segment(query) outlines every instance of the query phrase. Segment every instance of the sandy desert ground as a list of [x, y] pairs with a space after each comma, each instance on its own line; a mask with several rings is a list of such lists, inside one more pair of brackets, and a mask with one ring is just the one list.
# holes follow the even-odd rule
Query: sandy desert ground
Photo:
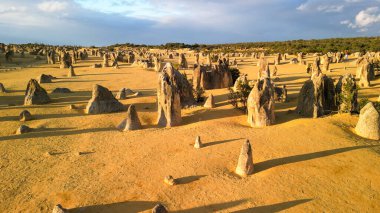
[[[59, 69], [59, 65], [49, 65], [42, 63], [34, 63], [28, 55], [27, 59], [14, 58], [24, 66], [32, 63], [32, 67], [10, 70], [0, 72], [0, 81], [11, 92], [0, 95], [0, 212], [51, 212], [54, 205], [59, 204], [73, 212], [149, 212], [158, 203], [162, 203], [172, 212], [311, 212], [380, 212], [380, 147], [378, 142], [360, 138], [351, 132], [359, 117], [346, 114], [335, 114], [316, 119], [299, 117], [294, 111], [301, 86], [309, 77], [304, 66], [285, 63], [277, 67], [280, 79], [277, 85], [287, 84], [289, 95], [289, 103], [276, 103], [276, 124], [265, 128], [250, 128], [247, 123], [247, 116], [239, 110], [233, 108], [227, 101], [228, 89], [209, 90], [205, 93], [215, 95], [217, 107], [213, 109], [206, 109], [201, 106], [182, 110], [183, 125], [171, 128], [158, 128], [155, 124], [157, 114], [156, 97], [157, 74], [152, 70], [146, 70], [121, 63], [120, 69], [108, 68], [88, 68], [95, 63], [100, 63], [101, 58], [92, 57], [75, 65], [76, 77], [65, 77], [69, 69]], [[129, 98], [121, 102], [126, 105], [135, 104], [144, 129], [130, 132], [120, 132], [114, 127], [125, 118], [125, 112], [96, 115], [85, 115], [83, 109], [89, 99], [94, 83], [104, 86], [116, 93], [122, 86], [141, 92], [142, 96]], [[54, 102], [44, 105], [22, 106], [27, 81], [41, 74], [48, 74], [58, 77], [51, 83], [41, 85], [50, 93], [55, 87], [66, 87], [75, 92], [70, 94], [49, 94]], [[253, 147], [254, 174], [244, 178], [237, 177], [234, 173], [241, 147], [245, 139], [249, 139]], [[18, 119], [19, 112], [28, 109], [36, 119], [24, 123], [36, 130], [23, 135], [14, 135], [14, 131], [22, 124]], [[257, 61], [250, 58], [239, 58], [239, 69], [251, 79], [256, 79]], [[327, 74], [335, 79], [347, 72], [355, 74], [355, 66], [349, 63], [330, 64], [333, 71]], [[372, 82], [373, 86], [359, 90], [359, 97], [376, 101], [379, 95], [380, 78]], [[163, 178], [169, 174], [178, 180], [179, 185], [169, 186], [163, 183]], [[206, 147], [194, 150], [193, 144], [198, 134]], [[76, 110], [69, 109], [71, 103], [81, 108]], [[186, 70], [190, 79], [192, 70]], [[191, 65], [195, 59], [189, 59]]]

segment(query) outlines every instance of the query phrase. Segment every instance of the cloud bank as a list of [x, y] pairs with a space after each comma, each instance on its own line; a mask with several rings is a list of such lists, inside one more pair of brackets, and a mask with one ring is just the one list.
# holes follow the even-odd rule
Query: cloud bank
[[257, 0], [163, 0], [19, 0], [0, 0], [0, 42], [11, 43], [40, 42], [54, 44], [93, 45], [107, 45], [117, 43], [129, 43], [159, 44], [170, 42], [199, 43], [221, 43], [319, 38], [363, 36], [376, 36], [380, 34], [380, 0], [269, 0], [263, 1]]

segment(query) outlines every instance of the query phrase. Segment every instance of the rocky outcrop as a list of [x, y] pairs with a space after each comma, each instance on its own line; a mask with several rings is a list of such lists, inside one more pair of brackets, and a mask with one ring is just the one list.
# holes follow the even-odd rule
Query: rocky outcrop
[[117, 100], [115, 98], [112, 93], [106, 88], [99, 85], [95, 85], [93, 89], [92, 96], [91, 100], [88, 103], [86, 107], [86, 113], [89, 114], [95, 114], [106, 113], [117, 112], [125, 110], [125, 107]]

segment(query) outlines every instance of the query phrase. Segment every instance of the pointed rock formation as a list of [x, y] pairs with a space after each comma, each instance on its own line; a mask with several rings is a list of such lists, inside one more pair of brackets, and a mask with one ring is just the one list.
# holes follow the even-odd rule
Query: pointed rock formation
[[70, 65], [69, 70], [67, 77], [73, 77], [77, 75], [75, 74], [73, 66], [71, 66]]
[[120, 89], [116, 96], [116, 99], [121, 100], [123, 100], [127, 98], [126, 91], [126, 90], [127, 89], [124, 88]]
[[214, 97], [211, 93], [210, 95], [207, 99], [204, 105], [205, 108], [215, 108], [215, 104]]
[[239, 76], [235, 82], [233, 89], [234, 92], [241, 92], [242, 88], [244, 85], [248, 85], [249, 83], [247, 78], [247, 74], [243, 74]]
[[171, 68], [171, 64], [167, 64], [162, 71], [166, 70], [166, 72], [162, 72], [159, 74], [157, 94], [158, 106], [158, 117], [157, 121], [159, 126], [165, 127], [170, 127], [180, 125], [181, 121], [181, 106], [180, 91], [177, 84], [173, 78], [174, 74]]
[[127, 117], [118, 125], [118, 129], [123, 130], [121, 131], [137, 130], [142, 128], [141, 125], [139, 118], [134, 105], [132, 104], [131, 104], [128, 109], [127, 113]]
[[253, 174], [253, 166], [252, 152], [251, 145], [248, 139], [244, 142], [244, 143], [241, 149], [241, 151], [239, 156], [238, 163], [236, 168], [235, 173], [242, 177], [245, 177], [251, 174]]
[[340, 77], [335, 89], [337, 98], [337, 104], [339, 107], [339, 112], [348, 112], [352, 113], [354, 112], [358, 112], [359, 105], [357, 100], [358, 94], [357, 86], [354, 78], [353, 75], [349, 74], [345, 74], [345, 75]]
[[374, 106], [372, 102], [368, 102], [360, 111], [360, 113], [359, 120], [356, 126], [355, 130], [358, 135], [365, 138], [375, 140], [379, 140], [380, 138], [380, 118], [379, 113]]
[[3, 84], [1, 82], [0, 84], [0, 93], [7, 93], [7, 92]]
[[24, 105], [43, 104], [50, 102], [50, 99], [45, 89], [42, 88], [35, 79], [31, 79], [28, 84], [27, 87], [25, 94]]
[[158, 204], [152, 209], [152, 213], [168, 213], [168, 211], [165, 206], [161, 205], [163, 204]]
[[188, 64], [185, 56], [182, 52], [179, 57], [179, 69], [186, 69], [188, 68]]
[[112, 93], [106, 88], [99, 85], [95, 85], [93, 89], [92, 96], [91, 100], [89, 102], [86, 107], [86, 113], [89, 114], [93, 114], [108, 113], [122, 111], [126, 108], [120, 102], [116, 100]]
[[269, 78], [264, 78], [266, 79], [259, 80], [255, 85], [250, 93], [247, 101], [248, 119], [248, 123], [253, 127], [260, 127], [269, 126], [275, 123], [274, 104], [275, 103], [274, 98], [274, 88], [272, 83]]
[[31, 114], [28, 110], [24, 110], [20, 113], [19, 118], [19, 120], [25, 122], [23, 121], [28, 121], [33, 119], [32, 115]]
[[53, 82], [50, 80], [52, 80], [52, 76], [50, 75], [41, 74], [38, 78], [37, 76], [38, 82], [39, 83], [49, 83]]
[[194, 148], [199, 149], [200, 147], [201, 149], [203, 145], [201, 141], [200, 136], [197, 136], [195, 141]]
[[16, 131], [16, 135], [19, 135], [27, 133], [32, 131], [32, 128], [29, 127], [25, 125], [21, 125]]
[[300, 91], [298, 98], [298, 104], [296, 109], [297, 113], [303, 116], [316, 118], [324, 115], [327, 111], [331, 111], [336, 109], [335, 96], [335, 90], [333, 80], [325, 75], [321, 74], [315, 77], [310, 80], [306, 81]]

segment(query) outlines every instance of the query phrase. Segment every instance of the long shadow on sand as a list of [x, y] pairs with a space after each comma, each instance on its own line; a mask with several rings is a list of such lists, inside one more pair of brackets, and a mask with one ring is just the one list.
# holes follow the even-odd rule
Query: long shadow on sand
[[92, 212], [117, 213], [123, 213], [127, 212], [134, 213], [145, 211], [153, 208], [158, 202], [146, 201], [129, 201], [125, 202], [122, 202], [110, 204], [81, 207], [73, 209], [71, 209], [67, 212], [72, 213], [88, 213]]
[[300, 199], [302, 200], [298, 200], [280, 203], [270, 205], [262, 206], [255, 207], [243, 210], [241, 210], [233, 212], [234, 213], [271, 213], [280, 212], [284, 210], [288, 209], [301, 204], [311, 201], [313, 199]]
[[72, 130], [69, 128], [62, 129], [48, 128], [37, 128], [32, 130], [32, 132], [20, 135], [13, 135], [0, 137], [0, 141], [12, 140], [19, 139], [42, 138], [48, 137], [59, 136], [64, 136], [80, 134], [110, 131], [116, 131], [115, 128], [107, 127], [109, 128], [100, 128], [88, 129], [76, 130]]
[[258, 173], [272, 168], [275, 167], [284, 165], [294, 163], [310, 160], [329, 156], [337, 154], [355, 150], [368, 148], [372, 148], [376, 147], [380, 145], [375, 145], [371, 146], [358, 146], [341, 148], [323, 151], [317, 152], [298, 155], [291, 156], [280, 158], [265, 161], [255, 164], [255, 173]]
[[194, 182], [204, 177], [206, 177], [206, 175], [197, 175], [195, 176], [189, 176], [178, 178], [176, 180], [178, 183], [182, 185], [183, 184], [188, 184], [192, 182]]
[[234, 109], [202, 109], [194, 112], [190, 115], [182, 117], [183, 125], [193, 124], [193, 123], [201, 121], [206, 121], [211, 120], [224, 118], [236, 116], [240, 116], [241, 114], [242, 113]]
[[241, 140], [245, 138], [235, 138], [237, 139], [232, 139], [217, 141], [207, 143], [203, 144], [204, 146], [205, 147], [217, 145], [226, 143], [238, 140]]
[[217, 212], [226, 209], [231, 208], [235, 206], [237, 206], [247, 201], [248, 200], [236, 200], [238, 201], [234, 201], [222, 203], [212, 204], [204, 206], [197, 207], [189, 209], [175, 211], [171, 211], [171, 212], [176, 213], [196, 213], [213, 212]]

